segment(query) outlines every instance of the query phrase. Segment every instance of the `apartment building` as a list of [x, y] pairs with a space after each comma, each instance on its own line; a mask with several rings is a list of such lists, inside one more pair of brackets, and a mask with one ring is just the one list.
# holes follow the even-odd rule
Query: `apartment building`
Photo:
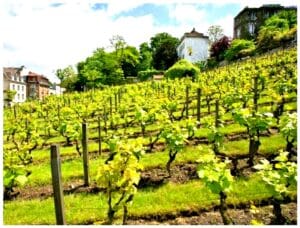
[[50, 85], [49, 81], [45, 76], [29, 71], [28, 75], [26, 76], [27, 90], [27, 97], [33, 99], [38, 99], [42, 100], [45, 96], [49, 95], [49, 89]]
[[[27, 97], [27, 87], [25, 79], [25, 71], [24, 66], [20, 66], [22, 67], [3, 67], [3, 84], [4, 100], [4, 104], [7, 105], [12, 105], [10, 104], [25, 102]], [[15, 93], [15, 95], [11, 97], [11, 93], [12, 94]]]

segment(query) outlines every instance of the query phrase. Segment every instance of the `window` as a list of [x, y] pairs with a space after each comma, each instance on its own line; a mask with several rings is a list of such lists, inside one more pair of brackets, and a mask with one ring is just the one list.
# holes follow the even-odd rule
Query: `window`
[[17, 89], [19, 92], [20, 88], [20, 85], [17, 85]]
[[270, 12], [266, 12], [265, 11], [264, 18], [268, 18], [270, 16], [269, 13]]
[[238, 28], [236, 34], [237, 38], [239, 38], [241, 34], [241, 30], [242, 29]]
[[249, 23], [248, 26], [249, 33], [252, 35], [254, 34], [255, 27], [253, 23]]
[[12, 85], [13, 90], [15, 90], [15, 84]]
[[24, 94], [22, 94], [22, 98], [24, 101]]
[[15, 74], [14, 79], [16, 82], [17, 80], [17, 76]]
[[20, 100], [20, 94], [16, 94], [18, 95], [18, 100]]
[[25, 87], [25, 86], [23, 84], [22, 89], [23, 92]]
[[257, 19], [256, 16], [255, 12], [251, 12], [250, 16], [250, 20], [256, 20]]

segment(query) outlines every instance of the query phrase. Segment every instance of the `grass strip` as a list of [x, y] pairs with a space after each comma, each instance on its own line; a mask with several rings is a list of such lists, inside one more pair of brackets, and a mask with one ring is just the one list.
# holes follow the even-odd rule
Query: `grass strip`
[[[218, 195], [211, 193], [201, 182], [201, 180], [196, 180], [183, 184], [168, 183], [157, 189], [147, 188], [139, 191], [135, 197], [133, 203], [129, 208], [129, 216], [139, 217], [152, 215], [152, 216], [172, 213], [172, 214], [187, 210], [194, 211], [202, 209], [209, 209], [218, 204]], [[5, 202], [4, 207], [4, 213], [3, 220], [5, 225], [44, 225], [55, 224], [55, 215], [53, 198], [49, 198], [42, 200], [37, 199], [25, 201], [17, 201]], [[105, 195], [101, 193], [94, 195], [83, 193], [74, 195], [65, 195], [64, 199], [65, 203], [65, 211], [67, 224], [85, 224], [102, 223], [106, 218], [107, 205]], [[240, 179], [233, 183], [233, 190], [228, 196], [227, 203], [236, 205], [242, 203], [267, 199], [272, 196], [271, 190], [254, 174], [249, 180]], [[116, 215], [121, 219], [121, 214], [119, 213]], [[296, 190], [291, 194], [296, 195]], [[118, 219], [116, 223], [121, 222]]]

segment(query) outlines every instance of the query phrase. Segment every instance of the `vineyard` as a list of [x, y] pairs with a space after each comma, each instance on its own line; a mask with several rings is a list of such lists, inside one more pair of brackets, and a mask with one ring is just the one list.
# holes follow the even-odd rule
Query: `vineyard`
[[198, 78], [155, 81], [111, 87], [105, 89], [47, 97], [42, 101], [32, 101], [4, 109], [4, 128], [3, 139], [4, 163], [3, 167], [4, 197], [3, 221], [5, 225], [44, 224], [56, 224], [50, 161], [51, 145], [57, 145], [60, 155], [65, 215], [66, 224], [273, 224], [297, 224], [297, 58], [296, 47], [252, 58], [201, 73]]

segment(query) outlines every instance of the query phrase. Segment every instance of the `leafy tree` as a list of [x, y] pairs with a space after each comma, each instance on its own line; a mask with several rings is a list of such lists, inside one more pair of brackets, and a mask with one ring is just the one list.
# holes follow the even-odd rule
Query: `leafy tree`
[[114, 50], [115, 53], [117, 57], [121, 55], [122, 55], [122, 53], [126, 45], [126, 43], [123, 37], [119, 35], [115, 35], [109, 40], [111, 45], [111, 46]]
[[137, 69], [139, 61], [139, 53], [135, 47], [131, 46], [127, 46], [123, 49], [122, 56], [120, 56], [120, 60], [121, 67], [124, 73], [124, 77], [126, 78], [128, 76], [137, 76]]
[[224, 59], [224, 55], [227, 49], [230, 47], [231, 41], [227, 36], [223, 36], [223, 37], [213, 43], [212, 44], [210, 49], [211, 57], [215, 57], [217, 61], [222, 61]]
[[216, 42], [224, 36], [223, 30], [221, 26], [219, 25], [213, 25], [209, 27], [207, 33], [208, 31], [209, 40], [210, 44], [214, 43]]
[[148, 70], [152, 68], [152, 54], [151, 49], [146, 41], [139, 46], [139, 63], [137, 67], [138, 71], [144, 71]]
[[8, 103], [8, 106], [11, 106], [11, 102], [12, 102], [17, 92], [14, 90], [6, 90], [4, 91], [5, 95], [5, 101], [9, 102]]
[[151, 36], [151, 40], [150, 44], [152, 52], [153, 63], [153, 67], [158, 70], [165, 70], [172, 66], [177, 60], [178, 58], [176, 49], [179, 43], [179, 42], [178, 38], [172, 37], [170, 34], [166, 33], [159, 33], [152, 37]]
[[88, 88], [99, 88], [105, 85], [112, 85], [120, 83], [123, 77], [123, 71], [116, 57], [114, 52], [110, 53], [105, 52], [104, 48], [99, 48], [94, 51], [93, 55], [89, 57], [83, 62], [81, 62], [78, 68], [81, 81], [86, 83], [84, 85]]
[[226, 60], [230, 60], [229, 61], [233, 60], [247, 56], [253, 55], [255, 51], [255, 45], [253, 41], [241, 39], [236, 39], [232, 41], [230, 48], [226, 51], [224, 56]]
[[78, 79], [76, 74], [75, 71], [72, 66], [68, 66], [68, 67], [61, 69], [57, 69], [56, 71], [56, 75], [61, 81], [61, 87], [67, 88], [65, 89], [68, 91], [74, 91], [76, 86], [77, 81]]

